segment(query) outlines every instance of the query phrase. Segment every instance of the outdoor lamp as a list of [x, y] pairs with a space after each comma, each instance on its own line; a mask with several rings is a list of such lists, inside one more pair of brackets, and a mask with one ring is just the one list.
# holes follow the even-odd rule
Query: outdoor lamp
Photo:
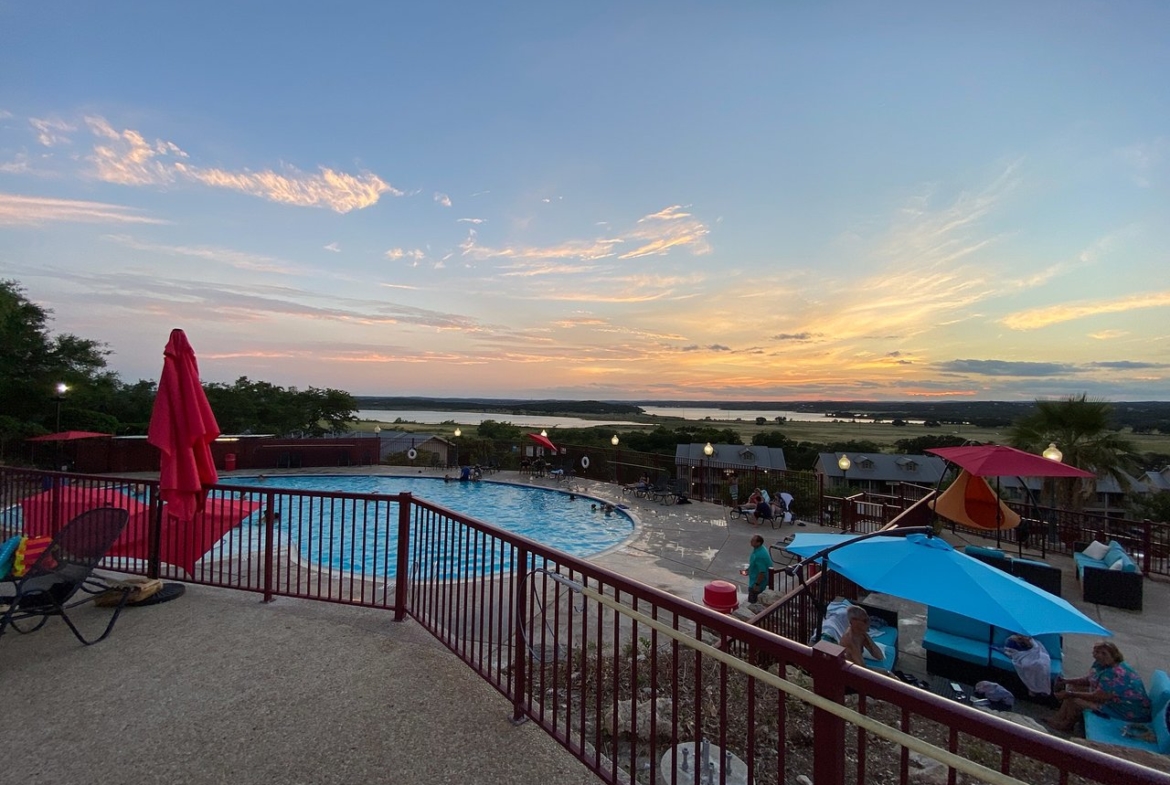
[[1054, 442], [1050, 442], [1047, 448], [1043, 451], [1042, 456], [1047, 459], [1057, 462], [1062, 462], [1063, 454], [1057, 447]]
[[56, 394], [54, 398], [56, 405], [56, 431], [60, 433], [61, 427], [60, 421], [61, 411], [61, 406], [65, 395], [69, 388], [67, 384], [63, 382], [58, 382], [55, 386], [55, 390]]
[[707, 442], [703, 449], [704, 454], [708, 457], [711, 457], [715, 452], [714, 448], [710, 442]]
[[838, 460], [838, 465], [843, 474], [843, 481], [847, 486], [847, 473], [851, 465], [851, 461], [847, 454], [842, 454]]
[[454, 436], [457, 438], [461, 436], [461, 429], [457, 426], [454, 431]]
[[376, 436], [380, 437], [380, 435], [381, 429], [379, 425], [375, 425], [374, 429], [373, 429]]
[[544, 429], [543, 428], [540, 434], [543, 437], [547, 438], [547, 431]]
[[620, 441], [619, 437], [615, 434], [611, 439], [611, 444], [615, 447], [617, 447]]

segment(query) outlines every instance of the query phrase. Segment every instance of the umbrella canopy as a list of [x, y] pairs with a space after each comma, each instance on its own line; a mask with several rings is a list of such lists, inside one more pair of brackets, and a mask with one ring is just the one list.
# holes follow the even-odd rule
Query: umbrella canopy
[[[189, 521], [182, 520], [170, 513], [171, 504], [163, 505], [162, 524], [159, 536], [159, 560], [180, 567], [190, 575], [194, 574], [195, 565], [232, 529], [263, 505], [257, 502], [215, 496], [207, 500], [202, 509]], [[117, 555], [146, 560], [149, 553], [149, 529], [145, 526], [127, 526], [126, 530], [110, 551], [111, 555]]]
[[556, 446], [545, 436], [538, 434], [530, 433], [526, 435], [537, 443], [555, 453], [557, 450]]
[[[969, 617], [1012, 632], [1033, 636], [1052, 633], [1111, 634], [1068, 602], [1002, 571], [957, 551], [940, 538], [917, 534], [903, 536], [879, 536], [857, 541], [833, 551], [826, 556], [830, 568], [867, 590], [881, 592]], [[827, 548], [857, 539], [849, 535], [798, 534], [785, 549], [805, 559]]]
[[32, 536], [39, 535], [52, 536], [67, 523], [84, 512], [101, 507], [112, 507], [128, 510], [131, 516], [127, 528], [139, 521], [149, 520], [149, 507], [141, 501], [115, 488], [105, 487], [63, 485], [21, 500], [24, 534]]
[[84, 431], [71, 430], [28, 438], [26, 441], [33, 442], [45, 442], [68, 441], [96, 438], [110, 437], [112, 434]]
[[1065, 477], [1094, 478], [1093, 473], [1011, 447], [996, 445], [977, 446], [934, 448], [924, 450], [959, 466], [977, 477], [1001, 476], [1031, 477]]
[[164, 352], [164, 364], [148, 432], [148, 442], [161, 450], [160, 469], [160, 492], [172, 516], [188, 522], [202, 507], [208, 488], [219, 480], [209, 446], [221, 433], [200, 382], [196, 356], [182, 329], [173, 329]]
[[970, 527], [990, 530], [1017, 528], [1022, 517], [998, 498], [983, 478], [974, 476], [964, 469], [954, 483], [934, 501], [930, 503], [936, 513], [956, 523]]

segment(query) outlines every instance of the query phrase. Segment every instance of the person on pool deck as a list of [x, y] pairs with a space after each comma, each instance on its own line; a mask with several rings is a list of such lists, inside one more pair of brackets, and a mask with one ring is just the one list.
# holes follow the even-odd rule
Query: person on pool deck
[[1099, 712], [1107, 716], [1131, 722], [1150, 722], [1151, 702], [1141, 678], [1126, 662], [1117, 645], [1108, 641], [1100, 641], [1092, 649], [1094, 663], [1086, 677], [1070, 679], [1056, 678], [1054, 696], [1063, 702], [1055, 716], [1048, 723], [1052, 728], [1065, 733], [1072, 732], [1084, 709]]
[[748, 521], [754, 526], [760, 526], [763, 520], [771, 520], [773, 516], [771, 504], [761, 499], [756, 505], [754, 510], [748, 516]]
[[764, 538], [757, 534], [751, 538], [750, 543], [753, 549], [749, 558], [748, 573], [748, 603], [758, 603], [760, 593], [767, 587], [767, 583], [769, 571], [774, 565], [768, 550], [764, 546]]
[[864, 651], [868, 650], [873, 657], [880, 661], [884, 655], [869, 635], [869, 616], [865, 609], [842, 600], [831, 603], [822, 626], [821, 640], [841, 645], [845, 649], [847, 658], [855, 664], [865, 666]]

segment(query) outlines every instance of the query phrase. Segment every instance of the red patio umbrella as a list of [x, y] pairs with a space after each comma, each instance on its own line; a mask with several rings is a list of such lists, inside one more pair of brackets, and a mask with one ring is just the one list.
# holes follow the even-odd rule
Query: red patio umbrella
[[993, 476], [1040, 477], [1067, 477], [1094, 478], [1093, 473], [1008, 446], [992, 445], [934, 448], [925, 450], [961, 467], [973, 475], [983, 477]]
[[[206, 500], [203, 508], [189, 521], [181, 520], [170, 513], [171, 504], [164, 505], [162, 513], [162, 525], [159, 537], [159, 561], [180, 567], [193, 577], [196, 564], [232, 529], [263, 505], [257, 502], [216, 496]], [[149, 532], [146, 526], [128, 526], [126, 531], [111, 550], [111, 555], [120, 555], [146, 560], [149, 552]]]
[[[931, 448], [926, 451], [960, 467], [975, 477], [1000, 477], [1004, 476], [1027, 477], [1056, 477], [1095, 478], [1093, 473], [1040, 456], [1010, 447], [998, 445], [978, 445], [974, 446]], [[997, 505], [996, 530], [997, 545], [999, 544], [1004, 520]], [[1022, 540], [1019, 547], [1022, 553]]]
[[173, 329], [164, 352], [164, 364], [148, 432], [148, 442], [160, 449], [160, 493], [172, 516], [182, 521], [190, 521], [202, 507], [209, 487], [219, 481], [209, 446], [221, 433], [200, 382], [196, 356], [182, 329]]
[[129, 510], [131, 517], [126, 529], [149, 522], [149, 506], [115, 488], [67, 485], [62, 485], [21, 500], [24, 534], [31, 536], [43, 535], [52, 537], [66, 523], [84, 512], [101, 507], [112, 507]]
[[113, 434], [95, 432], [71, 430], [61, 432], [48, 434], [29, 438], [25, 441], [34, 442], [43, 442], [70, 441], [95, 438], [109, 437]]
[[558, 448], [545, 436], [540, 434], [530, 433], [526, 435], [542, 446], [556, 453]]

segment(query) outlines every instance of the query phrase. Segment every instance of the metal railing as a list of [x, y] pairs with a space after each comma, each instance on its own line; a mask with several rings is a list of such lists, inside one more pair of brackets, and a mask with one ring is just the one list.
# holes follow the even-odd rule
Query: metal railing
[[208, 508], [224, 510], [228, 535], [189, 572], [165, 561], [181, 551], [182, 536], [159, 525], [156, 484], [149, 482], [0, 470], [0, 527], [51, 525], [79, 500], [100, 492], [126, 493], [147, 508], [135, 511], [146, 542], [113, 559], [110, 567], [244, 590], [393, 609], [396, 618], [412, 617], [511, 702], [513, 719], [535, 722], [606, 783], [791, 782], [806, 774], [820, 785], [906, 782], [921, 761], [934, 760], [990, 783], [1170, 783], [1170, 776], [1013, 724], [846, 663], [833, 649], [806, 647], [807, 623], [775, 627], [796, 641], [662, 592], [587, 562], [406, 494], [379, 496], [216, 486]]

